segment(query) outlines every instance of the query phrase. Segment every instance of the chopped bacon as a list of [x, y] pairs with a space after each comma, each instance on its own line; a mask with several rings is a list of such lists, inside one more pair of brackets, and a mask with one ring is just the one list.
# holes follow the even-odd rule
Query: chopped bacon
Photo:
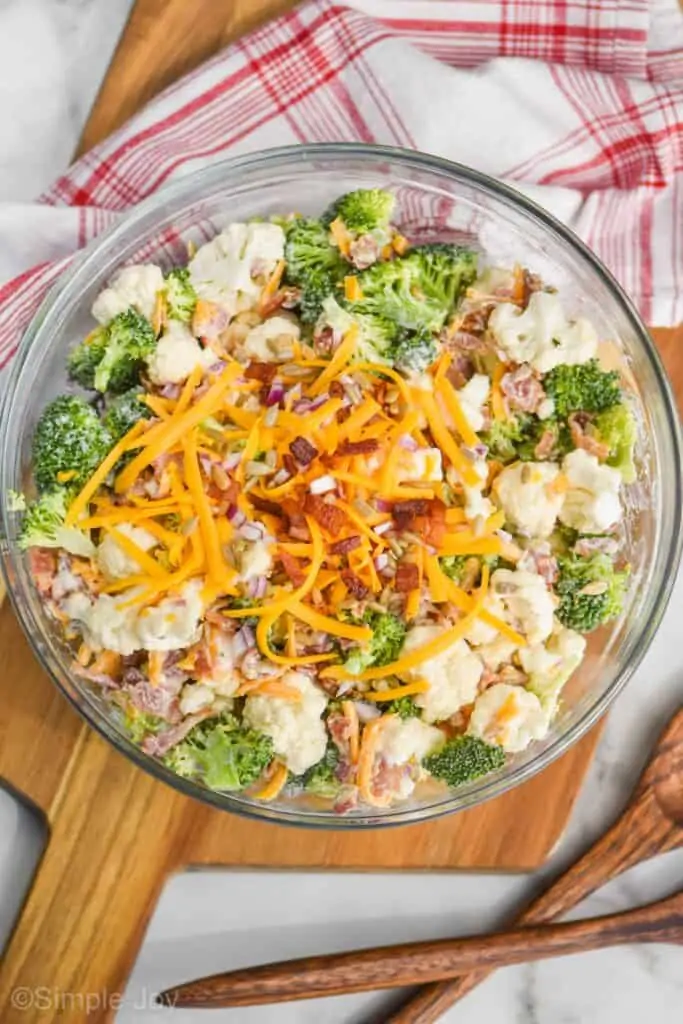
[[335, 342], [335, 333], [333, 328], [327, 324], [314, 330], [314, 349], [316, 354], [325, 356], [331, 354], [334, 348]]
[[548, 458], [552, 453], [555, 447], [557, 439], [556, 432], [553, 428], [546, 428], [543, 433], [539, 441], [534, 448], [534, 454], [535, 458], [541, 461]]
[[284, 517], [285, 513], [283, 507], [275, 502], [260, 497], [250, 492], [247, 496], [254, 508], [264, 513], [273, 515], [277, 517]]
[[369, 591], [366, 585], [349, 569], [346, 569], [341, 572], [341, 578], [347, 589], [356, 599], [361, 600], [367, 596]]
[[351, 410], [347, 407], [343, 407], [337, 411], [336, 415], [336, 419], [339, 424], [343, 423], [349, 418], [351, 414]]
[[427, 499], [409, 499], [395, 502], [392, 509], [392, 516], [400, 529], [407, 529], [418, 516], [426, 516], [430, 507]]
[[571, 437], [576, 448], [582, 449], [595, 456], [602, 461], [606, 460], [610, 453], [610, 447], [587, 432], [590, 421], [588, 414], [580, 412], [570, 414], [568, 418]]
[[589, 557], [596, 552], [600, 552], [609, 555], [615, 555], [619, 548], [619, 543], [615, 538], [606, 536], [599, 536], [597, 537], [584, 537], [579, 539], [574, 546], [574, 552], [581, 557]]
[[310, 515], [326, 530], [334, 536], [338, 535], [347, 522], [347, 517], [341, 509], [332, 504], [325, 502], [322, 496], [309, 494], [306, 497], [304, 503], [304, 511]]
[[531, 295], [535, 292], [541, 290], [542, 286], [541, 278], [537, 275], [531, 273], [528, 269], [524, 268], [522, 272], [522, 283], [523, 285], [521, 306], [525, 309], [528, 305]]
[[348, 716], [340, 712], [336, 711], [331, 713], [327, 718], [327, 726], [331, 739], [347, 765], [349, 764], [350, 752], [350, 740], [352, 729], [352, 723]]
[[413, 563], [405, 561], [400, 561], [397, 567], [394, 583], [396, 591], [400, 593], [407, 593], [417, 589], [419, 585], [419, 571], [417, 565]]
[[263, 317], [267, 318], [273, 313], [280, 308], [287, 309], [292, 309], [299, 303], [301, 296], [301, 290], [293, 286], [288, 286], [280, 288], [261, 305], [260, 312]]
[[28, 554], [30, 570], [37, 588], [41, 594], [49, 594], [56, 571], [56, 557], [55, 552], [44, 548], [31, 547]]
[[197, 302], [192, 321], [192, 332], [199, 337], [215, 339], [227, 328], [229, 320], [229, 314], [225, 308], [213, 302], [200, 298]]
[[258, 380], [267, 384], [270, 384], [275, 376], [278, 368], [276, 363], [270, 362], [263, 362], [252, 360], [244, 372], [244, 378], [252, 380]]
[[347, 554], [361, 545], [361, 539], [360, 535], [354, 535], [335, 542], [329, 548], [329, 553], [337, 555], [342, 555]]
[[297, 436], [289, 445], [290, 452], [299, 463], [304, 466], [308, 465], [318, 456], [319, 452], [308, 440], [301, 436]]
[[371, 234], [364, 234], [350, 244], [349, 249], [350, 262], [359, 270], [365, 269], [374, 263], [378, 259], [380, 251], [380, 247], [378, 243]]
[[357, 787], [348, 785], [342, 788], [335, 800], [333, 807], [334, 812], [341, 815], [346, 813], [356, 808], [359, 801], [359, 791]]
[[435, 547], [441, 546], [447, 532], [445, 517], [446, 507], [439, 499], [433, 499], [427, 502], [427, 514], [417, 516], [412, 523], [412, 530], [420, 536], [426, 543]]
[[278, 556], [285, 572], [295, 586], [296, 587], [301, 586], [305, 579], [305, 575], [297, 558], [285, 551], [280, 550]]
[[144, 713], [149, 713], [173, 723], [179, 721], [180, 713], [177, 697], [177, 688], [174, 687], [174, 691], [162, 686], [155, 686], [145, 680], [125, 687], [125, 691], [128, 695], [133, 706], [138, 710]]
[[545, 542], [527, 549], [517, 564], [517, 568], [536, 573], [541, 576], [550, 587], [556, 580], [559, 572], [557, 560], [552, 554], [550, 543]]
[[193, 715], [190, 715], [174, 727], [159, 733], [146, 736], [142, 744], [143, 751], [148, 754], [159, 757], [165, 755], [171, 749], [183, 740], [195, 726], [207, 718], [214, 716], [215, 712], [208, 708]]
[[501, 390], [508, 400], [509, 408], [530, 413], [535, 412], [546, 396], [540, 380], [528, 364], [522, 364], [504, 375], [501, 380]]
[[296, 475], [298, 472], [298, 467], [295, 460], [292, 455], [288, 453], [284, 453], [282, 459], [284, 469], [292, 476]]
[[460, 389], [469, 381], [474, 374], [475, 370], [474, 364], [470, 358], [462, 354], [456, 354], [451, 363], [446, 374], [448, 380], [455, 388]]
[[350, 441], [345, 441], [335, 450], [334, 456], [353, 456], [363, 454], [370, 454], [378, 450], [380, 446], [378, 440], [374, 438], [367, 439], [354, 442]]
[[345, 394], [344, 388], [341, 382], [337, 380], [333, 380], [330, 384], [328, 388], [328, 392], [331, 398], [343, 398]]

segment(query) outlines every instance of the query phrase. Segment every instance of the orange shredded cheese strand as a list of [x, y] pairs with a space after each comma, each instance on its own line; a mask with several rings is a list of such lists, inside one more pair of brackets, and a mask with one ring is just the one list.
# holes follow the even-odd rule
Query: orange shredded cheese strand
[[355, 349], [359, 331], [358, 326], [354, 323], [345, 334], [340, 344], [326, 368], [309, 389], [309, 394], [312, 398], [322, 393], [325, 388], [349, 361]]
[[188, 377], [181, 393], [174, 411], [174, 415], [181, 415], [189, 405], [195, 390], [201, 381], [203, 374], [203, 369], [201, 364], [197, 364]]
[[263, 289], [258, 306], [260, 312], [266, 309], [269, 301], [278, 290], [286, 265], [284, 260], [279, 260], [276, 265], [271, 275]]
[[316, 611], [308, 605], [298, 602], [290, 607], [290, 614], [301, 620], [314, 629], [333, 635], [362, 643], [368, 642], [372, 636], [372, 631], [369, 627], [352, 625], [324, 615]]
[[166, 575], [162, 567], [158, 564], [156, 560], [130, 538], [115, 528], [110, 526], [107, 531], [115, 540], [118, 546], [127, 554], [149, 575], [156, 579], [163, 579]]
[[349, 255], [352, 238], [343, 222], [340, 218], [335, 218], [330, 225], [330, 232], [334, 241], [342, 254], [345, 256]]
[[193, 433], [183, 441], [184, 453], [184, 471], [188, 489], [192, 497], [198, 518], [207, 560], [210, 580], [218, 585], [225, 579], [226, 567], [222, 553], [215, 520], [212, 514], [208, 499], [203, 486], [196, 447], [196, 434]]
[[501, 389], [501, 381], [507, 370], [506, 364], [501, 362], [496, 365], [492, 378], [491, 401], [491, 407], [494, 420], [501, 421], [506, 419], [506, 412], [505, 405]]
[[373, 399], [368, 397], [359, 405], [353, 410], [346, 421], [339, 426], [339, 437], [340, 441], [347, 437], [351, 437], [358, 431], [375, 415], [381, 411], [381, 406]]
[[382, 375], [393, 381], [398, 387], [402, 397], [409, 407], [411, 404], [411, 398], [409, 389], [404, 378], [390, 367], [379, 364], [368, 362], [359, 362], [353, 364], [353, 372], [358, 371], [367, 372], [374, 375]]
[[271, 776], [263, 787], [254, 794], [255, 798], [266, 802], [275, 799], [279, 794], [286, 783], [288, 776], [288, 770], [284, 764], [278, 762]]
[[441, 416], [434, 397], [426, 392], [414, 388], [413, 393], [413, 400], [423, 408], [432, 434], [436, 443], [463, 479], [468, 486], [476, 486], [480, 483], [478, 476], [471, 462], [460, 450]]
[[368, 700], [374, 702], [380, 702], [389, 701], [411, 695], [426, 692], [429, 688], [429, 684], [424, 680], [418, 680], [399, 687], [394, 687], [386, 690], [366, 692], [363, 695], [363, 700]]
[[256, 637], [259, 649], [264, 656], [273, 663], [290, 666], [314, 664], [331, 660], [336, 655], [328, 653], [298, 656], [289, 654], [283, 655], [273, 651], [270, 647], [268, 640], [269, 631], [271, 627], [278, 618], [279, 614], [260, 617], [256, 630]]
[[440, 555], [500, 555], [502, 551], [502, 542], [497, 536], [483, 537], [476, 537], [468, 532], [462, 536], [456, 533], [446, 536], [439, 551]]
[[357, 277], [354, 275], [348, 275], [344, 277], [344, 287], [345, 299], [348, 301], [361, 301], [363, 297], [362, 290]]
[[415, 589], [408, 594], [404, 610], [405, 616], [408, 621], [415, 619], [419, 611], [421, 596], [419, 589]]
[[455, 428], [466, 445], [473, 448], [480, 443], [479, 438], [468, 422], [455, 389], [447, 378], [443, 377], [438, 382], [436, 386], [438, 396], [442, 399], [445, 407], [453, 421]]
[[[468, 611], [472, 608], [473, 598], [455, 584], [442, 570], [435, 556], [430, 556], [427, 561], [428, 575], [432, 592], [432, 599], [437, 603], [441, 600], [449, 600], [461, 610]], [[478, 613], [478, 617], [484, 622], [501, 633], [518, 646], [526, 646], [526, 639], [501, 619], [482, 606]], [[439, 593], [444, 592], [446, 597], [440, 598], [434, 597], [434, 590], [440, 587]]]
[[65, 518], [65, 524], [69, 526], [75, 524], [79, 516], [86, 508], [89, 502], [101, 485], [105, 482], [107, 477], [125, 451], [130, 443], [137, 440], [145, 429], [146, 421], [139, 420], [119, 441], [110, 451], [71, 504]]
[[169, 400], [152, 395], [146, 395], [144, 398], [144, 402], [155, 415], [161, 419], [164, 420], [168, 419], [171, 413], [169, 407]]

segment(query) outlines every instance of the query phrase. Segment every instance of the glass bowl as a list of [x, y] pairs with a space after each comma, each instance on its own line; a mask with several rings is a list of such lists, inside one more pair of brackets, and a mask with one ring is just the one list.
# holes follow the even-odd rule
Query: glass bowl
[[30, 442], [37, 418], [48, 400], [71, 388], [65, 373], [65, 353], [92, 328], [90, 309], [94, 298], [120, 264], [150, 260], [166, 266], [185, 259], [188, 240], [200, 245], [230, 221], [292, 211], [319, 213], [336, 195], [360, 187], [388, 187], [397, 195], [397, 221], [412, 240], [421, 237], [465, 241], [478, 247], [489, 261], [510, 266], [519, 261], [559, 289], [569, 312], [591, 318], [606, 343], [603, 356], [618, 361], [629, 380], [639, 409], [642, 429], [637, 454], [640, 481], [627, 492], [626, 543], [634, 574], [625, 612], [615, 625], [592, 634], [586, 658], [565, 689], [562, 706], [548, 736], [485, 778], [449, 792], [428, 783], [418, 788], [407, 803], [381, 810], [362, 809], [340, 817], [309, 796], [260, 803], [248, 796], [210, 791], [202, 785], [183, 780], [134, 746], [123, 732], [110, 705], [68, 670], [71, 655], [44, 611], [16, 541], [20, 518], [2, 503], [4, 571], [16, 613], [41, 664], [90, 725], [139, 766], [183, 792], [222, 809], [278, 823], [347, 829], [424, 821], [481, 803], [527, 780], [568, 749], [597, 721], [637, 667], [659, 625], [673, 582], [681, 548], [681, 438], [671, 390], [654, 346], [633, 306], [607, 270], [572, 233], [524, 196], [477, 172], [435, 157], [382, 147], [347, 144], [329, 144], [281, 148], [215, 164], [180, 179], [142, 203], [82, 253], [49, 294], [32, 321], [13, 365], [3, 402], [0, 448], [0, 494], [30, 487]]

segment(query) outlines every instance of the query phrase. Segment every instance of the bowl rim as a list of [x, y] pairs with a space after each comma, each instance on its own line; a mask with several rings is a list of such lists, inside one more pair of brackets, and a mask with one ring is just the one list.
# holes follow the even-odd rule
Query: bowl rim
[[[472, 186], [512, 205], [538, 222], [576, 252], [618, 300], [654, 372], [667, 419], [674, 459], [680, 468], [682, 462], [683, 440], [672, 387], [652, 338], [634, 304], [604, 264], [571, 229], [517, 189], [475, 169], [444, 158], [391, 146], [337, 142], [282, 146], [218, 160], [165, 184], [124, 213], [116, 223], [95, 237], [71, 262], [49, 289], [30, 319], [11, 364], [0, 408], [0, 428], [5, 423], [23, 368], [47, 313], [54, 314], [73, 303], [72, 289], [87, 275], [89, 265], [119, 237], [135, 230], [136, 225], [168, 200], [190, 199], [198, 187], [227, 183], [226, 176], [238, 179], [251, 169], [285, 168], [313, 160], [366, 160], [394, 162], [413, 172], [429, 171]], [[683, 548], [682, 481], [680, 472], [675, 479], [675, 527], [668, 541], [669, 567], [658, 586], [647, 622], [641, 628], [638, 644], [630, 661], [580, 718], [533, 759], [450, 792], [427, 808], [392, 808], [381, 814], [369, 813], [349, 818], [331, 813], [247, 802], [231, 793], [216, 792], [178, 776], [115, 730], [83, 691], [77, 700], [46, 660], [38, 640], [40, 631], [29, 608], [20, 608], [13, 578], [16, 561], [21, 554], [10, 545], [7, 503], [1, 501], [0, 564], [10, 602], [37, 661], [87, 724], [142, 770], [179, 791], [210, 806], [251, 819], [284, 825], [341, 831], [393, 827], [426, 822], [479, 805], [524, 784], [559, 758], [595, 725], [634, 674], [650, 646], [671, 597]], [[6, 493], [7, 430], [0, 429], [0, 493]]]

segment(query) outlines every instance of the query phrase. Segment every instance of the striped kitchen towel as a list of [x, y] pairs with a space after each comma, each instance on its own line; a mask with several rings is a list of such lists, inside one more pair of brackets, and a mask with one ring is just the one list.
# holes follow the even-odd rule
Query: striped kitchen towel
[[74, 254], [136, 202], [174, 178], [220, 158], [290, 143], [357, 140], [397, 145], [450, 158], [512, 183], [572, 226], [612, 270], [650, 323], [665, 325], [683, 321], [683, 16], [676, 0], [391, 0], [360, 0], [351, 7], [321, 0], [294, 9], [233, 45], [164, 92], [111, 137], [80, 159], [33, 204], [0, 204], [0, 294], [0, 369], [6, 367], [37, 304]]

